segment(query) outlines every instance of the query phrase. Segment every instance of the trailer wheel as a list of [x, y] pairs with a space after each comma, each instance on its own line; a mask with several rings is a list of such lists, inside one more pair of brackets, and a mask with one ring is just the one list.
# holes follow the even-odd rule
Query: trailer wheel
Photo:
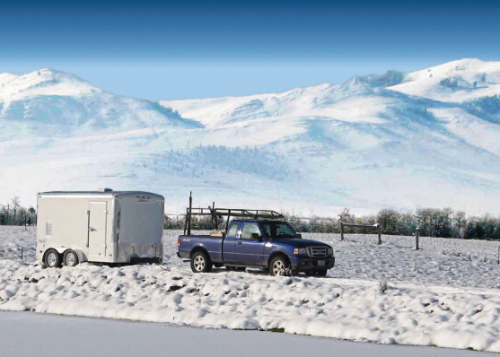
[[288, 276], [292, 275], [291, 272], [291, 265], [289, 261], [286, 257], [280, 255], [274, 258], [273, 258], [269, 266], [269, 271], [270, 275], [275, 276]]
[[77, 253], [73, 250], [69, 249], [70, 250], [66, 250], [63, 256], [63, 261], [66, 266], [71, 267], [78, 265], [79, 261]]
[[44, 259], [44, 264], [45, 262], [46, 266], [52, 268], [61, 266], [61, 257], [58, 252], [54, 249], [51, 248], [46, 251]]
[[194, 273], [210, 272], [212, 269], [212, 263], [210, 260], [209, 256], [205, 252], [201, 251], [197, 251], [192, 255], [191, 260], [191, 268]]

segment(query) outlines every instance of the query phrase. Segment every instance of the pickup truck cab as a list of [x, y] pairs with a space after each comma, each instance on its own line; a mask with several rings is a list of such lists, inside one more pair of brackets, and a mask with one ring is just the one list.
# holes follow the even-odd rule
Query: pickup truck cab
[[225, 234], [218, 237], [209, 235], [181, 235], [178, 239], [178, 257], [189, 260], [193, 273], [211, 272], [213, 266], [220, 267], [225, 265], [227, 269], [244, 270], [248, 267], [267, 269], [271, 275], [291, 275], [300, 272], [304, 272], [309, 275], [323, 276], [327, 275], [327, 270], [333, 268], [335, 261], [332, 247], [324, 243], [312, 240], [303, 239], [287, 222], [271, 220], [239, 219], [231, 221]]

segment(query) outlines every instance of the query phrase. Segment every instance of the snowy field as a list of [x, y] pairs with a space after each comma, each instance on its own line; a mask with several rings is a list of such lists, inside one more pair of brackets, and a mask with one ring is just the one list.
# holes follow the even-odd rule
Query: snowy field
[[[0, 310], [23, 311], [167, 323], [180, 326], [257, 330], [277, 330], [291, 333], [369, 342], [445, 347], [500, 352], [500, 269], [496, 263], [498, 243], [442, 239], [421, 238], [421, 251], [413, 250], [414, 238], [382, 236], [384, 244], [376, 246], [374, 235], [348, 235], [343, 243], [336, 234], [304, 234], [308, 238], [321, 240], [333, 245], [338, 263], [326, 278], [287, 277], [275, 278], [257, 270], [243, 273], [216, 270], [210, 274], [192, 275], [188, 265], [175, 256], [177, 231], [168, 231], [165, 235], [165, 263], [161, 265], [146, 265], [115, 268], [85, 264], [75, 268], [44, 269], [33, 264], [35, 232], [31, 227], [26, 233], [22, 227], [0, 227], [0, 276]], [[13, 259], [21, 247], [24, 251], [25, 262]], [[387, 281], [387, 289], [381, 289], [383, 281]]]
[[[0, 334], [3, 338], [0, 350], [0, 355], [21, 357], [42, 356], [54, 356], [54, 345], [60, 350], [71, 351], [71, 357], [106, 356], [134, 357], [143, 355], [154, 356], [168, 352], [168, 355], [179, 356], [233, 357], [272, 357], [284, 355], [289, 357], [332, 356], [364, 357], [369, 356], [399, 357], [424, 356], [445, 357], [492, 356], [492, 354], [467, 351], [460, 351], [410, 346], [396, 346], [365, 344], [339, 340], [247, 331], [212, 330], [181, 327], [173, 327], [168, 325], [55, 316], [25, 313], [0, 312]], [[93, 343], [86, 344], [84, 348], [74, 348], [82, 345], [82, 338]], [[26, 336], [30, 336], [31, 343], [27, 343]]]

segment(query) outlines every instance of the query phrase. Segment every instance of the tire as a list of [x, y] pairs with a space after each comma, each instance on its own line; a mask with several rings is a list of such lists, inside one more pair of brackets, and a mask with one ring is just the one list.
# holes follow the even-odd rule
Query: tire
[[192, 255], [191, 260], [191, 268], [194, 273], [203, 273], [210, 272], [212, 269], [213, 264], [212, 263], [209, 258], [208, 254], [202, 251], [197, 251]]
[[277, 256], [271, 260], [271, 262], [269, 266], [269, 272], [271, 276], [287, 276], [291, 275], [291, 266], [289, 261], [286, 257], [282, 256]]
[[44, 258], [44, 262], [47, 267], [52, 268], [57, 268], [61, 266], [62, 260], [60, 254], [54, 249], [51, 248], [46, 251]]
[[69, 267], [73, 267], [79, 264], [79, 259], [77, 254], [74, 250], [71, 249], [67, 250], [66, 250], [63, 256], [63, 264]]

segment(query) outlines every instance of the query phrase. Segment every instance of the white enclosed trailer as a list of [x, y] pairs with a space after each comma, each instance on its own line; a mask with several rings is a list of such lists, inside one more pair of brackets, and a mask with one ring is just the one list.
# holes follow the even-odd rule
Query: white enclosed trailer
[[70, 266], [83, 262], [124, 263], [145, 262], [161, 262], [163, 255], [162, 243], [164, 211], [164, 198], [156, 194], [138, 191], [114, 191], [110, 189], [103, 189], [93, 192], [46, 192], [38, 194], [37, 240], [36, 259], [53, 268], [62, 264]]

